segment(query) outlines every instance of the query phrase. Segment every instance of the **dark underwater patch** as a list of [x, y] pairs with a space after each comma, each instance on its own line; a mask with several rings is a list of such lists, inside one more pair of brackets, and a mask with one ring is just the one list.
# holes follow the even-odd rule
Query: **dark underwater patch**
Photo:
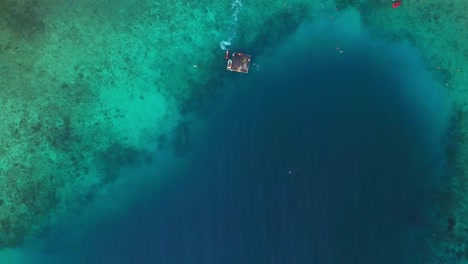
[[22, 1], [20, 2], [7, 0], [2, 4], [0, 6], [0, 20], [9, 31], [14, 35], [19, 38], [27, 40], [33, 40], [39, 36], [45, 33], [46, 29], [46, 25], [39, 11], [39, 3], [34, 0]]

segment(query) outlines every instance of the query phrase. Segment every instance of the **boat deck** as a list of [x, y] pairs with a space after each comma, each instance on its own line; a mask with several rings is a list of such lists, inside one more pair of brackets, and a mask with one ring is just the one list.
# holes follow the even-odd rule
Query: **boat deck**
[[251, 56], [246, 54], [240, 53], [232, 53], [231, 59], [230, 57], [227, 64], [227, 70], [243, 73], [248, 73], [250, 63], [251, 59]]

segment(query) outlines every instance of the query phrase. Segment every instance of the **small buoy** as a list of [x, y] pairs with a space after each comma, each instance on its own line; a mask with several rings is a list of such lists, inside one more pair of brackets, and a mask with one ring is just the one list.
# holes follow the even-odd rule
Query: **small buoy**
[[397, 1], [393, 3], [392, 7], [395, 8], [399, 7], [402, 3], [402, 1]]
[[194, 68], [197, 68], [199, 66], [197, 65], [193, 65]]

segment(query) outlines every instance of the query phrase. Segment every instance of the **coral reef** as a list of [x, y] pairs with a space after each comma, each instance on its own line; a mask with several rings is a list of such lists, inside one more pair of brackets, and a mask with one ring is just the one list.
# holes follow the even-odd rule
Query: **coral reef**
[[468, 122], [468, 117], [466, 112], [458, 109], [452, 119], [451, 126], [450, 143], [447, 148], [447, 158], [446, 177], [449, 177], [439, 198], [439, 205], [436, 211], [436, 217], [439, 221], [435, 227], [434, 237], [430, 242], [434, 253], [442, 263], [461, 263], [468, 260], [468, 196], [467, 191], [468, 189], [468, 176], [466, 164], [468, 164], [468, 148], [467, 144], [468, 136], [467, 132]]

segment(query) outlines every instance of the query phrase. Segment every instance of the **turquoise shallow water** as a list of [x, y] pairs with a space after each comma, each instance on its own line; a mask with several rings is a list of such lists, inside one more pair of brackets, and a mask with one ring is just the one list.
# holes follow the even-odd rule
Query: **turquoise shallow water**
[[144, 166], [125, 169], [120, 180], [89, 198], [91, 205], [73, 220], [58, 220], [39, 241], [32, 241], [22, 248], [3, 252], [3, 259], [12, 263], [427, 263], [433, 257], [426, 242], [435, 219], [431, 218], [438, 187], [444, 180], [439, 173], [444, 163], [445, 135], [450, 104], [447, 97], [425, 68], [417, 51], [405, 45], [397, 45], [372, 39], [361, 28], [355, 13], [350, 12], [332, 23], [325, 19], [305, 25], [278, 44], [243, 50], [242, 43], [233, 42], [232, 48], [252, 54], [256, 64], [248, 75], [239, 75], [225, 71], [222, 50], [218, 70], [211, 73], [226, 80], [219, 91], [192, 114], [184, 130], [183, 148], [176, 151], [170, 148], [153, 154], [152, 161]]

